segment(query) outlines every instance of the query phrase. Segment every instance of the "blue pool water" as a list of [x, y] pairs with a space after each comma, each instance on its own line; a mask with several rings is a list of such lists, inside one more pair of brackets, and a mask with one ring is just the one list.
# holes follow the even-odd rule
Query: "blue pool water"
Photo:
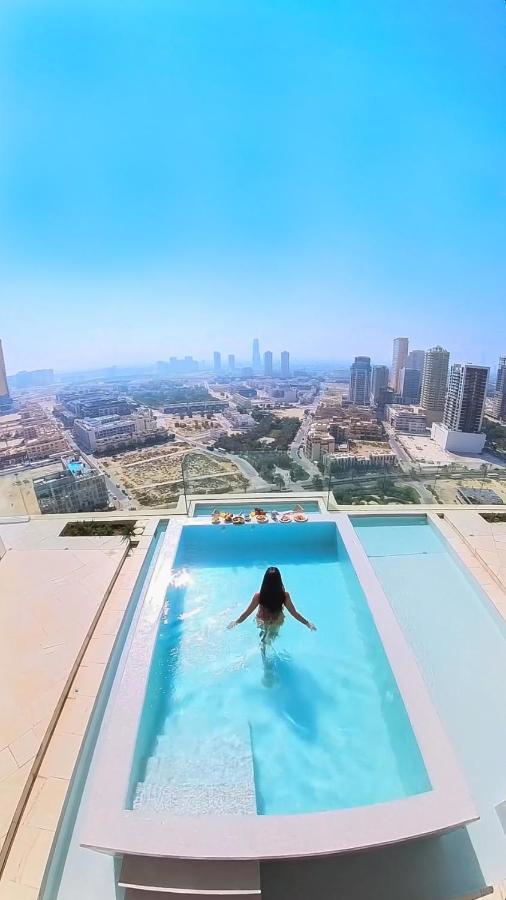
[[[366, 601], [334, 522], [315, 522], [300, 526], [254, 526], [241, 529], [207, 526], [184, 526], [153, 657], [132, 772], [130, 807], [200, 813], [193, 803], [221, 791], [225, 811], [271, 814], [307, 813], [376, 803], [430, 790], [430, 783], [401, 698]], [[229, 632], [225, 626], [242, 611], [258, 588], [267, 565], [278, 564], [295, 604], [319, 628], [314, 634], [288, 616], [274, 645], [262, 656], [254, 617]]]
[[67, 463], [67, 467], [72, 474], [77, 475], [82, 474], [85, 468], [83, 463], [78, 461], [71, 461]]
[[411, 645], [436, 707], [441, 717], [473, 796], [480, 818], [467, 829], [488, 884], [506, 878], [506, 835], [498, 814], [498, 807], [506, 798], [506, 767], [504, 763], [504, 749], [506, 745], [506, 706], [504, 700], [504, 686], [506, 682], [506, 624], [496, 609], [450, 550], [446, 542], [424, 516], [353, 516], [352, 522], [381, 584]]
[[195, 503], [194, 517], [210, 516], [215, 508], [224, 511], [251, 513], [255, 507], [261, 506], [265, 510], [269, 512], [275, 510], [282, 512], [292, 511], [295, 504], [301, 506], [305, 512], [312, 513], [316, 513], [320, 512], [320, 507], [317, 500], [265, 501], [250, 502], [222, 500], [214, 505], [210, 504], [199, 503]]

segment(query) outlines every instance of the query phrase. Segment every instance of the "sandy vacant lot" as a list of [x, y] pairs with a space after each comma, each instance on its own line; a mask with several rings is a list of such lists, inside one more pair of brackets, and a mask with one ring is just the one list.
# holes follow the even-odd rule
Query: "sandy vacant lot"
[[24, 470], [15, 474], [0, 475], [0, 516], [27, 515], [41, 514], [33, 488], [33, 479], [39, 477], [61, 471], [63, 467], [59, 462], [48, 465]]
[[300, 407], [292, 407], [294, 408], [282, 409], [275, 409], [270, 411], [274, 415], [280, 418], [297, 418], [304, 419], [304, 408]]
[[453, 503], [460, 502], [456, 499], [458, 488], [479, 489], [483, 488], [493, 490], [503, 501], [506, 505], [506, 478], [500, 479], [488, 478], [483, 481], [479, 478], [473, 479], [469, 478], [456, 480], [437, 478], [435, 485], [435, 489], [441, 502], [446, 503]]
[[188, 492], [197, 491], [205, 493], [213, 490], [240, 489], [243, 479], [239, 469], [234, 462], [208, 454], [192, 450], [187, 443], [182, 442], [154, 447], [123, 454], [115, 458], [101, 458], [101, 464], [114, 481], [122, 485], [141, 505], [150, 506], [165, 505], [175, 502], [183, 491], [182, 465], [185, 458], [185, 479]]

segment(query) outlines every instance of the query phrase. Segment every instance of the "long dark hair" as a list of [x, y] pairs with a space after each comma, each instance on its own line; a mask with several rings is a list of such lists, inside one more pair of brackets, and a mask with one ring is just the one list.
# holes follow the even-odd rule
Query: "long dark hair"
[[285, 591], [281, 575], [278, 568], [272, 566], [267, 569], [264, 575], [261, 586], [259, 604], [272, 613], [279, 613], [281, 610], [285, 601]]

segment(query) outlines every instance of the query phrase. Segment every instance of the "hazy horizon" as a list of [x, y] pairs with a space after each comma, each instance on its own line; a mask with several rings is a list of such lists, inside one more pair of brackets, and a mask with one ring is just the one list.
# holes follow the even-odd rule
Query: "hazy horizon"
[[336, 0], [271, 5], [265, 0], [184, 0], [114, 3], [110, 0], [5, 0], [0, 9], [0, 106], [2, 113], [0, 188], [0, 326], [8, 372], [51, 367], [59, 371], [146, 363], [175, 356], [210, 357], [214, 349], [248, 360], [253, 336], [276, 354], [287, 348], [294, 359], [343, 360], [366, 354], [376, 363], [390, 362], [393, 337], [407, 334], [414, 350], [443, 344], [455, 360], [493, 365], [506, 350], [506, 269], [505, 160], [506, 8], [501, 0], [404, 3]]

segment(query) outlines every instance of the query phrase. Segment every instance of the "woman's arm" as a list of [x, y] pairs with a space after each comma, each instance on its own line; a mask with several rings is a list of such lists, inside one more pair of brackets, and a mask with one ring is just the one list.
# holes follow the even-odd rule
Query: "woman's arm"
[[256, 593], [253, 597], [249, 605], [239, 617], [228, 624], [228, 629], [232, 629], [232, 628], [246, 620], [251, 614], [259, 605], [259, 593]]
[[300, 614], [296, 609], [290, 596], [288, 592], [286, 592], [285, 597], [285, 606], [290, 614], [297, 620], [313, 631], [316, 631], [316, 626]]

